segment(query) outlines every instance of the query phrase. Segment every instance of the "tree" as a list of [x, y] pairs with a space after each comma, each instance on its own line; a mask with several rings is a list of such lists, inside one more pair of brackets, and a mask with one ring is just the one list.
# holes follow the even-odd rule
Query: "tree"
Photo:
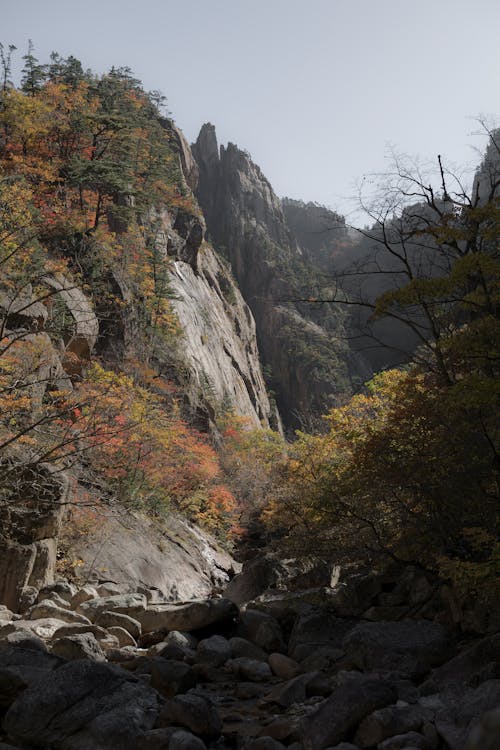
[[500, 157], [494, 132], [488, 152], [469, 193], [439, 162], [440, 187], [436, 188], [398, 161], [392, 182], [371, 209], [374, 227], [363, 231], [373, 254], [344, 272], [336, 301], [366, 311], [365, 322], [368, 326], [381, 319], [393, 321], [413, 335], [405, 354], [406, 366], [381, 373], [373, 379], [366, 390], [327, 415], [327, 431], [320, 435], [299, 434], [280, 475], [284, 493], [268, 507], [266, 516], [287, 529], [288, 541], [296, 549], [307, 548], [309, 540], [338, 557], [380, 556], [426, 567], [460, 583], [467, 592], [476, 594], [484, 583], [500, 591], [499, 501], [500, 497], [500, 254]]

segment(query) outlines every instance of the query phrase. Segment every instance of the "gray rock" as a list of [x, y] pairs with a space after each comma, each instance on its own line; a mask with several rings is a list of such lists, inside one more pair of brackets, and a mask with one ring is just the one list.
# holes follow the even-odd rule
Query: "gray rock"
[[91, 624], [87, 625], [75, 623], [73, 624], [65, 624], [58, 628], [53, 634], [52, 639], [54, 640], [68, 636], [79, 635], [79, 634], [90, 633], [95, 637], [98, 642], [108, 638], [108, 634], [107, 630], [97, 625]]
[[19, 595], [18, 606], [18, 611], [23, 614], [37, 601], [38, 595], [38, 589], [33, 586], [24, 586], [21, 591]]
[[50, 599], [52, 594], [55, 594], [67, 603], [70, 603], [77, 591], [77, 588], [72, 584], [64, 580], [59, 580], [51, 584], [45, 586], [41, 588], [38, 597], [38, 601], [42, 601], [44, 599]]
[[179, 605], [156, 605], [136, 614], [136, 619], [140, 622], [145, 633], [163, 628], [170, 630], [186, 631], [188, 632], [199, 629], [218, 622], [236, 617], [238, 608], [226, 599], [219, 599], [201, 600]]
[[268, 659], [269, 666], [270, 666], [273, 673], [278, 677], [284, 680], [289, 680], [294, 678], [300, 673], [301, 669], [299, 665], [295, 660], [291, 659], [283, 654], [277, 653], [271, 653]]
[[253, 682], [266, 682], [272, 680], [272, 673], [269, 665], [265, 662], [255, 660], [244, 657], [240, 657], [227, 662], [227, 667], [234, 673], [243, 679]]
[[202, 663], [207, 664], [214, 667], [221, 666], [232, 657], [232, 650], [228, 640], [222, 636], [218, 635], [214, 635], [209, 638], [200, 641], [197, 650], [197, 660]]
[[301, 703], [305, 701], [308, 695], [307, 690], [308, 686], [317, 676], [318, 672], [314, 672], [300, 675], [284, 683], [281, 683], [272, 689], [270, 693], [265, 696], [265, 700], [271, 703], [275, 703], [283, 708], [287, 708], [293, 704], [297, 703]]
[[188, 732], [181, 730], [177, 730], [172, 735], [168, 746], [168, 750], [206, 750], [206, 746], [201, 739]]
[[108, 628], [109, 634], [113, 636], [117, 639], [119, 647], [137, 647], [137, 643], [130, 633], [122, 627], [118, 626], [113, 626]]
[[116, 627], [121, 627], [128, 631], [133, 638], [137, 639], [141, 636], [142, 630], [140, 622], [131, 616], [115, 611], [103, 610], [95, 618], [95, 624], [105, 628]]
[[20, 632], [30, 632], [42, 639], [48, 640], [65, 624], [62, 620], [49, 617], [46, 617], [35, 620], [16, 620], [6, 624], [0, 628], [0, 639], [11, 633]]
[[33, 620], [43, 618], [51, 618], [60, 620], [69, 623], [73, 623], [90, 624], [90, 620], [83, 614], [61, 607], [49, 600], [42, 600], [42, 601], [32, 606], [29, 611], [29, 618]]
[[136, 750], [139, 736], [153, 727], [158, 709], [158, 697], [156, 692], [121, 668], [87, 660], [71, 661], [46, 674], [43, 680], [43, 690], [36, 684], [27, 688], [13, 703], [4, 718], [3, 729], [14, 742], [27, 744], [84, 750]]
[[437, 706], [435, 725], [439, 735], [447, 743], [451, 750], [463, 750], [467, 738], [478, 719], [485, 713], [495, 709], [500, 705], [500, 679], [485, 681], [475, 689], [469, 689], [465, 691], [440, 694], [441, 707]]
[[188, 732], [177, 727], [169, 727], [167, 728], [160, 728], [152, 730], [144, 734], [139, 741], [138, 750], [206, 750], [206, 746], [201, 739]]
[[432, 667], [443, 663], [450, 654], [451, 646], [450, 639], [444, 628], [436, 623], [424, 620], [414, 621], [364, 623], [357, 626], [344, 638], [343, 645], [347, 655], [358, 668], [365, 670], [375, 670], [379, 669], [396, 671], [413, 676], [424, 674]]
[[[497, 667], [500, 662], [500, 633], [482, 639], [464, 650], [452, 659], [433, 671], [431, 677], [423, 686], [423, 692], [435, 692], [452, 689], [456, 691], [466, 690], [489, 678], [488, 672], [490, 667]], [[491, 677], [500, 677], [500, 669], [498, 674], [492, 674]]]
[[285, 745], [273, 738], [268, 736], [263, 736], [258, 738], [251, 740], [249, 744], [245, 745], [245, 750], [285, 750]]
[[395, 702], [397, 695], [391, 684], [386, 681], [367, 676], [361, 676], [337, 687], [315, 712], [311, 713], [302, 723], [303, 741], [305, 750], [322, 750], [330, 745], [334, 745], [345, 739], [348, 734], [354, 730], [361, 720], [374, 711]]
[[465, 750], [497, 750], [500, 746], [500, 707], [485, 713], [481, 717], [479, 721], [471, 730], [468, 737]]
[[52, 644], [51, 652], [55, 655], [68, 660], [89, 659], [98, 662], [105, 661], [105, 655], [101, 647], [92, 633], [84, 633], [82, 634], [77, 634], [57, 639]]
[[365, 718], [361, 723], [354, 737], [354, 741], [361, 748], [370, 748], [381, 742], [386, 738], [412, 731], [421, 730], [425, 717], [423, 709], [418, 706], [393, 705], [377, 710]]
[[248, 640], [237, 636], [230, 638], [229, 641], [231, 648], [233, 658], [244, 657], [250, 658], [258, 660], [266, 661], [268, 657], [266, 651]]
[[97, 587], [97, 596], [103, 598], [122, 595], [132, 593], [127, 585], [122, 584], [118, 584], [113, 581], [108, 581], [100, 583]]
[[404, 734], [393, 736], [383, 741], [378, 744], [378, 750], [432, 750], [432, 746], [429, 742], [423, 735], [413, 731]]
[[71, 600], [71, 604], [72, 608], [77, 609], [78, 605], [90, 599], [93, 599], [98, 597], [97, 589], [94, 587], [89, 585], [85, 585], [80, 588], [74, 595]]
[[4, 624], [5, 623], [10, 622], [15, 617], [13, 612], [4, 605], [0, 605], [0, 623]]
[[166, 698], [171, 698], [180, 693], [184, 693], [196, 686], [196, 678], [195, 674], [190, 666], [184, 662], [159, 658], [153, 660], [151, 664], [151, 685]]
[[[321, 609], [316, 609], [311, 612], [299, 614], [296, 619], [289, 640], [288, 656], [300, 662], [304, 659], [318, 654], [321, 649], [334, 649], [337, 656], [342, 652], [342, 642], [347, 633], [351, 631], [357, 623], [352, 619], [343, 619]], [[329, 652], [324, 652], [326, 656]]]
[[268, 652], [281, 652], [285, 650], [285, 646], [283, 636], [280, 625], [276, 619], [270, 615], [255, 609], [248, 608], [240, 614], [240, 618], [238, 624], [238, 635], [248, 640]]
[[220, 736], [222, 727], [220, 718], [214, 706], [207, 700], [200, 696], [191, 694], [177, 696], [171, 700], [167, 701], [161, 710], [157, 720], [157, 727], [179, 725], [188, 729], [195, 734], [207, 739], [214, 739]]
[[85, 601], [78, 605], [77, 611], [89, 618], [90, 620], [95, 621], [99, 615], [107, 611], [115, 613], [127, 615], [130, 617], [138, 619], [138, 615], [145, 612], [147, 602], [145, 596], [141, 594], [118, 594], [102, 598], [90, 599]]

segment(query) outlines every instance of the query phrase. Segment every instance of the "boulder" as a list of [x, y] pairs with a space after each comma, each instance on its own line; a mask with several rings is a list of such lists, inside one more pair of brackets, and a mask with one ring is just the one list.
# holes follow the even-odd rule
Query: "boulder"
[[500, 746], [500, 707], [483, 714], [477, 724], [471, 730], [468, 737], [465, 750], [497, 750]]
[[215, 667], [221, 666], [232, 657], [232, 651], [231, 646], [228, 640], [222, 636], [218, 635], [214, 635], [209, 638], [200, 641], [197, 650], [197, 660], [202, 663]]
[[16, 620], [6, 624], [0, 628], [0, 639], [12, 633], [21, 632], [29, 632], [45, 640], [49, 640], [65, 624], [62, 620], [48, 617], [37, 620]]
[[361, 748], [368, 748], [373, 747], [387, 738], [392, 736], [420, 730], [425, 719], [424, 711], [420, 706], [410, 705], [394, 705], [377, 710], [365, 718], [359, 726], [354, 738], [355, 743]]
[[278, 621], [270, 615], [259, 610], [249, 608], [240, 614], [237, 631], [239, 636], [245, 638], [261, 648], [268, 652], [281, 652], [285, 650], [285, 645], [282, 631]]
[[253, 682], [266, 682], [272, 680], [272, 673], [269, 665], [265, 662], [243, 657], [238, 658], [227, 661], [227, 667], [234, 673], [243, 679]]
[[171, 698], [180, 693], [184, 693], [196, 686], [196, 677], [192, 668], [185, 662], [174, 660], [158, 658], [153, 660], [150, 667], [151, 681], [151, 685], [166, 698]]
[[56, 640], [52, 643], [51, 652], [55, 655], [68, 660], [85, 659], [89, 659], [96, 662], [105, 661], [105, 656], [101, 647], [93, 634], [89, 633], [82, 633], [63, 637]]
[[[453, 658], [433, 671], [431, 675], [422, 688], [427, 693], [449, 690], [460, 691], [468, 689], [491, 677], [500, 677], [500, 633], [484, 638], [463, 650]], [[498, 668], [498, 674], [494, 673]]]
[[404, 734], [393, 736], [383, 741], [378, 744], [378, 750], [433, 750], [433, 749], [429, 741], [422, 734], [412, 731], [411, 731]]
[[285, 750], [285, 745], [273, 738], [269, 736], [263, 736], [258, 738], [251, 740], [249, 744], [245, 745], [245, 750]]
[[441, 625], [425, 620], [410, 620], [397, 622], [362, 623], [349, 632], [343, 640], [343, 646], [347, 655], [360, 670], [384, 670], [395, 671], [412, 676], [424, 675], [432, 667], [443, 663], [451, 653], [451, 643], [449, 635]]
[[45, 674], [43, 682], [43, 690], [36, 684], [27, 688], [11, 705], [4, 718], [3, 729], [14, 742], [28, 745], [64, 748], [77, 748], [81, 750], [136, 750], [139, 736], [153, 727], [158, 711], [158, 696], [156, 692], [121, 668], [115, 666], [83, 659], [69, 662]]
[[459, 692], [452, 692], [439, 694], [441, 706], [436, 709], [435, 725], [439, 735], [447, 744], [451, 750], [463, 750], [468, 737], [472, 732], [480, 717], [484, 714], [497, 708], [500, 704], [500, 679], [483, 681], [477, 688]]
[[303, 744], [305, 750], [320, 750], [336, 744], [345, 739], [367, 715], [396, 701], [397, 693], [393, 686], [387, 681], [369, 676], [361, 676], [337, 687], [318, 709], [303, 720], [302, 725]]
[[53, 640], [64, 637], [88, 633], [90, 633], [99, 641], [105, 640], [109, 634], [104, 628], [93, 624], [86, 625], [75, 623], [73, 624], [64, 624], [53, 633]]
[[317, 608], [298, 615], [293, 626], [289, 641], [288, 655], [299, 662], [312, 655], [317, 655], [320, 649], [336, 649], [336, 659], [341, 651], [343, 639], [357, 624], [354, 619], [337, 617], [334, 613]]
[[125, 647], [129, 646], [133, 647], [137, 647], [137, 644], [135, 640], [129, 632], [123, 628], [119, 626], [112, 626], [108, 628], [108, 633], [116, 638], [118, 642], [119, 647]]
[[28, 616], [32, 620], [43, 618], [53, 618], [67, 623], [90, 624], [90, 620], [83, 614], [61, 607], [49, 600], [42, 600], [42, 601], [32, 606], [28, 612]]
[[95, 587], [89, 585], [85, 585], [78, 589], [74, 595], [71, 600], [71, 604], [72, 608], [77, 609], [78, 605], [90, 599], [93, 599], [98, 597], [97, 591]]
[[305, 701], [308, 696], [307, 688], [312, 681], [317, 677], [318, 673], [314, 672], [300, 675], [284, 683], [279, 684], [269, 693], [264, 697], [267, 702], [276, 704], [283, 708], [287, 708], [295, 703], [301, 703]]
[[207, 739], [215, 739], [221, 735], [222, 724], [219, 716], [214, 706], [206, 699], [200, 696], [191, 694], [177, 696], [167, 701], [161, 710], [157, 720], [157, 727], [161, 727], [173, 725], [179, 725], [188, 729], [195, 734]]
[[131, 616], [115, 611], [110, 611], [107, 610], [100, 612], [94, 620], [95, 624], [105, 628], [116, 627], [120, 627], [128, 631], [128, 632], [134, 639], [138, 639], [141, 636], [142, 630], [140, 622]]
[[297, 676], [301, 670], [298, 663], [283, 654], [277, 653], [271, 653], [268, 659], [269, 666], [270, 666], [273, 673], [278, 677], [284, 680], [290, 680]]
[[77, 607], [77, 611], [94, 622], [102, 613], [109, 611], [114, 613], [123, 614], [138, 620], [138, 615], [145, 612], [147, 601], [145, 595], [136, 593], [134, 594], [120, 594], [104, 597], [100, 597], [93, 599], [89, 599], [81, 603]]
[[268, 657], [267, 653], [263, 649], [246, 639], [236, 636], [230, 639], [229, 641], [231, 648], [233, 658], [244, 657], [265, 661], [266, 661]]
[[235, 618], [238, 612], [236, 606], [227, 599], [221, 598], [220, 599], [200, 600], [177, 605], [155, 605], [144, 611], [136, 613], [135, 617], [140, 622], [145, 633], [163, 628], [168, 630], [191, 631], [200, 629], [218, 622]]

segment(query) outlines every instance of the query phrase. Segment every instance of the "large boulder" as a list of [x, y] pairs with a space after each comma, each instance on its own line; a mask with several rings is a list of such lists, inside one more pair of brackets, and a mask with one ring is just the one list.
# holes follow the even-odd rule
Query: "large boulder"
[[321, 750], [344, 740], [356, 728], [360, 721], [375, 710], [389, 705], [395, 702], [397, 698], [396, 690], [389, 682], [373, 677], [368, 676], [355, 679], [338, 686], [319, 708], [304, 719], [302, 724], [303, 744], [305, 750]]
[[176, 630], [189, 632], [203, 628], [218, 622], [235, 618], [238, 613], [236, 606], [227, 599], [221, 598], [220, 599], [200, 600], [177, 605], [155, 605], [142, 612], [136, 613], [135, 617], [141, 624], [144, 633], [166, 628], [168, 630]]
[[359, 624], [344, 637], [343, 646], [348, 656], [360, 670], [383, 670], [396, 671], [411, 676], [423, 675], [432, 667], [443, 663], [451, 654], [451, 642], [447, 631], [439, 624], [425, 620], [410, 620], [398, 622], [374, 622]]
[[13, 742], [30, 745], [50, 747], [59, 750], [136, 750], [139, 738], [154, 726], [158, 710], [158, 693], [119, 667], [83, 660], [69, 662], [56, 669], [44, 673], [42, 678], [19, 695], [7, 711], [3, 723], [3, 730]]

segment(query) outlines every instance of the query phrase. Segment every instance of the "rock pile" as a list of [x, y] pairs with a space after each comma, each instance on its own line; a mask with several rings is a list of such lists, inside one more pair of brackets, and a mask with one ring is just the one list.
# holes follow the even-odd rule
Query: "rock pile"
[[493, 634], [471, 642], [457, 642], [443, 625], [429, 619], [403, 619], [399, 621], [371, 621], [345, 611], [332, 599], [328, 609], [303, 597], [281, 598], [238, 606], [225, 597], [179, 603], [166, 602], [158, 589], [129, 590], [113, 583], [78, 588], [63, 580], [26, 596], [21, 614], [14, 614], [5, 606], [0, 607], [0, 750], [11, 748], [65, 750], [288, 750], [491, 750], [500, 746], [500, 635]]

